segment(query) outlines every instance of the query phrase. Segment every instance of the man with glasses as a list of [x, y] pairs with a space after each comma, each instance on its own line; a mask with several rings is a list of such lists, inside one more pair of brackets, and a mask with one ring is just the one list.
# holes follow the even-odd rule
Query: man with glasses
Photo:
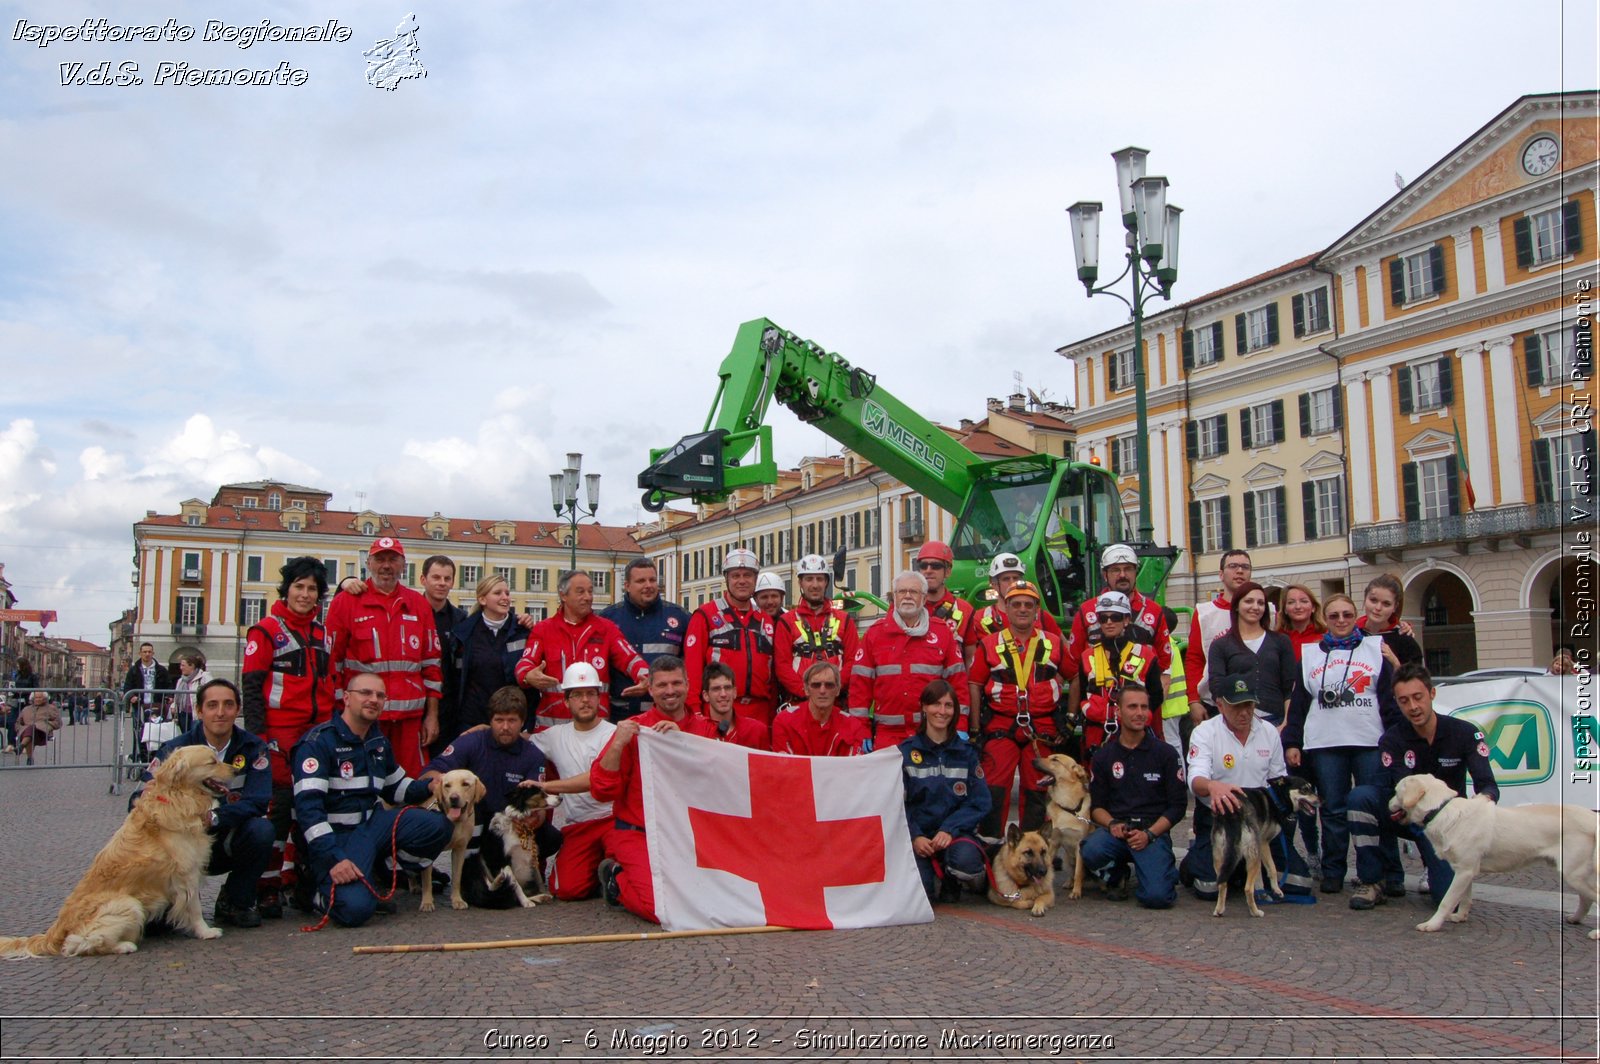
[[[1189, 639], [1184, 656], [1185, 681], [1188, 689], [1189, 716], [1184, 726], [1184, 740], [1187, 747], [1188, 730], [1217, 713], [1211, 695], [1207, 655], [1212, 641], [1231, 627], [1231, 605], [1233, 595], [1253, 576], [1250, 555], [1245, 550], [1233, 549], [1223, 552], [1220, 569], [1221, 589], [1211, 601], [1197, 605], [1192, 616]], [[1271, 611], [1263, 621], [1264, 627], [1271, 628]]]
[[1125, 596], [1132, 614], [1126, 620], [1126, 634], [1139, 643], [1155, 647], [1159, 669], [1160, 688], [1164, 691], [1168, 685], [1172, 654], [1168, 625], [1163, 606], [1137, 591], [1138, 556], [1131, 546], [1118, 543], [1107, 547], [1100, 556], [1104, 585], [1101, 592], [1085, 600], [1074, 616], [1068, 646], [1070, 655], [1078, 660], [1100, 637], [1100, 619], [1096, 607], [1102, 595], [1113, 592]]
[[802, 677], [808, 699], [804, 704], [792, 706], [776, 716], [772, 731], [772, 748], [774, 752], [813, 756], [851, 756], [862, 753], [869, 736], [865, 723], [852, 716], [834, 711], [840, 693], [841, 673], [837, 666], [826, 660], [811, 665]]
[[928, 583], [920, 573], [905, 570], [892, 583], [893, 612], [868, 628], [854, 657], [846, 703], [849, 715], [865, 723], [870, 716], [872, 739], [875, 749], [885, 749], [916, 733], [922, 718], [920, 698], [923, 689], [932, 679], [944, 679], [951, 684], [964, 704], [952, 726], [959, 731], [965, 728], [965, 702], [968, 692], [966, 663], [955, 631], [948, 623], [934, 620], [925, 606]]
[[966, 663], [970, 669], [973, 649], [969, 646], [971, 630], [977, 611], [970, 603], [950, 592], [945, 584], [953, 567], [953, 552], [947, 544], [941, 541], [929, 540], [918, 550], [915, 567], [927, 583], [926, 608], [933, 618], [948, 623], [956, 635], [960, 645], [965, 648]]

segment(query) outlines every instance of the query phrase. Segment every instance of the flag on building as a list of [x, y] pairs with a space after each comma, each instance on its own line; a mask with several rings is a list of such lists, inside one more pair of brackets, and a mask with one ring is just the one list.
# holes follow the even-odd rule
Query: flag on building
[[1461, 485], [1465, 510], [1470, 511], [1475, 509], [1476, 498], [1472, 485], [1465, 451], [1457, 422], [1452, 418], [1454, 433], [1457, 463], [1460, 471]]
[[678, 732], [660, 734], [644, 730], [639, 736], [648, 841], [657, 916], [668, 931], [770, 925], [810, 929], [851, 928], [932, 922], [933, 916], [916, 867], [905, 816], [900, 754], [894, 748], [859, 757], [817, 758], [760, 752]]

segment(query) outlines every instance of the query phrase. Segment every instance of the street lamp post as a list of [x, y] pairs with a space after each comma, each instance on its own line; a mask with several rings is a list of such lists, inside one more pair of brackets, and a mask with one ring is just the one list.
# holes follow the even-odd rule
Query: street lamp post
[[[1143, 350], [1142, 326], [1145, 303], [1156, 295], [1168, 301], [1177, 275], [1181, 209], [1166, 203], [1167, 178], [1144, 175], [1148, 150], [1130, 147], [1111, 154], [1116, 164], [1121, 215], [1125, 233], [1127, 267], [1117, 278], [1097, 288], [1099, 229], [1102, 203], [1081, 201], [1068, 208], [1078, 277], [1085, 287], [1087, 296], [1109, 294], [1129, 307], [1133, 324], [1133, 357], [1136, 410], [1136, 445], [1139, 488], [1139, 540], [1147, 544], [1154, 542], [1149, 493], [1149, 440], [1146, 385], [1146, 360]], [[1132, 301], [1111, 289], [1125, 278], [1131, 278]]]
[[581, 470], [582, 453], [573, 452], [567, 454], [567, 466], [562, 472], [550, 474], [553, 509], [557, 519], [568, 522], [570, 547], [569, 571], [576, 571], [577, 525], [581, 519], [595, 516], [598, 509], [600, 475], [592, 473], [584, 476], [588, 508], [581, 506], [578, 499], [578, 481]]

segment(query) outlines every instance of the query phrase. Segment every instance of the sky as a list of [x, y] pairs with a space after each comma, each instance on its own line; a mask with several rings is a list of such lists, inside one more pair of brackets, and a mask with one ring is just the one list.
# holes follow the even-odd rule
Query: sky
[[[1108, 203], [1101, 271], [1115, 259], [1113, 150], [1138, 144], [1184, 214], [1177, 300], [1189, 299], [1325, 247], [1523, 94], [1600, 87], [1592, 0], [1420, 4], [1228, 2], [1135, 6], [1105, 2], [581, 2], [67, 3], [0, 2], [0, 559], [22, 607], [58, 610], [49, 633], [106, 642], [107, 624], [132, 603], [132, 522], [233, 481], [272, 477], [333, 491], [333, 507], [495, 519], [548, 519], [548, 477], [573, 450], [602, 478], [602, 519], [622, 525], [644, 518], [634, 481], [649, 451], [701, 428], [738, 323], [764, 316], [876, 373], [881, 386], [932, 418], [952, 425], [1023, 382], [1049, 399], [1072, 399], [1071, 367], [1053, 349], [1125, 321], [1120, 302], [1087, 298], [1076, 280], [1065, 208], [1081, 198]], [[412, 11], [424, 77], [373, 87], [364, 56]], [[157, 84], [160, 64], [295, 71], [301, 84], [248, 86]], [[191, 41], [51, 41], [36, 28], [82, 24], [192, 26]], [[339, 24], [347, 42], [205, 40], [208, 21], [256, 28]], [[782, 464], [838, 446], [778, 409], [771, 414]], [[143, 84], [76, 84], [103, 62]]]

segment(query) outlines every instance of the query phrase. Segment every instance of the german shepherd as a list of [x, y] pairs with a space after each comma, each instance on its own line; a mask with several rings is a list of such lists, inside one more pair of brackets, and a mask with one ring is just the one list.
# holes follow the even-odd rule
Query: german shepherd
[[996, 905], [1018, 909], [1029, 909], [1034, 917], [1041, 916], [1055, 901], [1053, 858], [1056, 841], [1054, 827], [1048, 824], [1038, 831], [1024, 832], [1016, 823], [1009, 824], [1004, 839], [992, 862], [993, 884], [988, 893], [989, 900]]
[[478, 852], [469, 859], [464, 876], [464, 891], [473, 907], [502, 909], [517, 906], [528, 908], [551, 900], [543, 870], [544, 862], [535, 837], [537, 813], [549, 814], [560, 802], [560, 796], [547, 794], [539, 787], [519, 787], [512, 791], [505, 808], [491, 817], [487, 830], [480, 836]]
[[[1221, 917], [1225, 911], [1229, 880], [1242, 859], [1246, 869], [1244, 889], [1246, 901], [1252, 916], [1259, 917], [1263, 915], [1255, 899], [1255, 892], [1263, 886], [1263, 867], [1266, 873], [1265, 885], [1277, 898], [1283, 895], [1270, 845], [1282, 832], [1269, 788], [1244, 788], [1239, 809], [1230, 813], [1212, 812], [1212, 857], [1219, 891], [1212, 916]], [[1320, 801], [1312, 784], [1300, 777], [1290, 776], [1287, 780], [1287, 790], [1296, 811], [1310, 813], [1316, 810]]]
[[1034, 760], [1034, 767], [1049, 779], [1044, 788], [1048, 796], [1047, 815], [1054, 829], [1057, 854], [1071, 853], [1074, 860], [1072, 886], [1068, 897], [1075, 900], [1081, 898], [1085, 871], [1080, 846], [1094, 826], [1088, 818], [1090, 793], [1088, 773], [1077, 761], [1066, 755], [1054, 754], [1046, 758]]

